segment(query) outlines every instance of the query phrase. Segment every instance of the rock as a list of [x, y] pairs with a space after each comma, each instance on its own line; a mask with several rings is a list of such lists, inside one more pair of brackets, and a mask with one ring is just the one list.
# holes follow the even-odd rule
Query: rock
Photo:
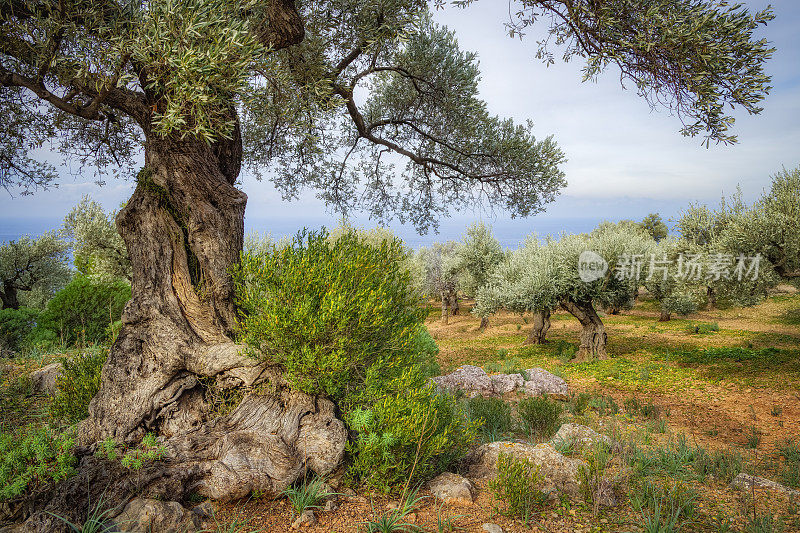
[[438, 476], [429, 482], [429, 489], [434, 497], [446, 503], [452, 503], [468, 505], [473, 503], [475, 489], [472, 483], [467, 479], [462, 476], [452, 473], [446, 472]]
[[487, 532], [488, 533], [504, 533], [502, 528], [499, 525], [491, 523], [485, 523], [482, 527], [483, 531]]
[[578, 478], [579, 467], [586, 466], [585, 462], [579, 459], [565, 457], [554, 449], [551, 444], [545, 443], [536, 445], [520, 443], [500, 441], [481, 445], [473, 450], [465, 457], [464, 462], [468, 469], [468, 476], [474, 478], [488, 477], [497, 475], [497, 461], [500, 453], [510, 454], [519, 459], [527, 459], [539, 467], [539, 474], [543, 489], [553, 487], [562, 493], [572, 497], [580, 497], [580, 484]]
[[146, 498], [135, 498], [127, 504], [123, 511], [113, 519], [118, 531], [135, 533], [153, 531], [168, 533], [182, 533], [195, 531], [194, 525], [189, 513], [177, 502], [167, 502]]
[[298, 529], [304, 527], [315, 525], [317, 522], [317, 520], [313, 510], [308, 509], [303, 511], [293, 523], [291, 527], [294, 529]]
[[757, 476], [753, 476], [745, 473], [739, 473], [730, 484], [731, 488], [742, 490], [750, 490], [753, 488], [763, 490], [768, 490], [780, 492], [797, 497], [800, 496], [800, 491], [792, 489], [781, 484], [768, 479]]
[[61, 363], [53, 363], [31, 372], [29, 376], [31, 381], [34, 392], [49, 395], [55, 395], [57, 388], [56, 380], [62, 374], [62, 367]]
[[519, 374], [492, 374], [490, 378], [493, 394], [502, 395], [511, 392], [524, 385], [525, 379]]
[[573, 442], [575, 447], [581, 449], [594, 446], [597, 442], [602, 442], [610, 446], [612, 445], [612, 440], [607, 436], [601, 434], [586, 426], [573, 423], [566, 423], [561, 426], [556, 434], [550, 441], [554, 447], [563, 442]]
[[547, 395], [553, 398], [566, 401], [568, 398], [568, 390], [567, 383], [561, 378], [541, 368], [534, 368], [526, 370], [529, 379], [524, 382], [523, 388], [526, 394], [533, 396]]
[[335, 511], [339, 508], [339, 504], [334, 499], [330, 499], [328, 500], [327, 500], [323, 508], [324, 513], [325, 512], [331, 512]]
[[399, 502], [395, 501], [389, 501], [386, 507], [387, 511], [393, 511], [398, 509], [399, 507]]
[[458, 389], [477, 394], [486, 395], [493, 393], [492, 381], [483, 369], [479, 367], [471, 365], [463, 365], [451, 373], [446, 375], [438, 376], [430, 379], [440, 388], [445, 389]]
[[208, 521], [214, 517], [215, 511], [212, 502], [207, 500], [192, 508], [191, 513], [191, 518], [196, 527], [201, 527]]

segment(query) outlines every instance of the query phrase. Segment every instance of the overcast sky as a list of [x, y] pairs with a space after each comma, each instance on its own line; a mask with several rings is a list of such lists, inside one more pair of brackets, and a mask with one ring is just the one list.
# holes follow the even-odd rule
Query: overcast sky
[[[391, 226], [414, 247], [437, 240], [458, 239], [469, 221], [479, 218], [493, 225], [500, 241], [510, 247], [535, 230], [539, 234], [586, 231], [602, 220], [639, 219], [651, 212], [660, 212], [665, 219], [673, 217], [690, 201], [717, 203], [722, 194], [731, 194], [740, 183], [746, 199], [754, 200], [769, 183], [770, 175], [784, 167], [793, 168], [800, 164], [800, 4], [794, 0], [780, 0], [773, 3], [777, 18], [760, 32], [778, 49], [767, 68], [775, 87], [764, 103], [765, 111], [755, 117], [737, 112], [734, 132], [739, 138], [738, 145], [702, 147], [700, 138], [682, 138], [678, 119], [663, 111], [654, 111], [632, 90], [621, 89], [617, 72], [609, 69], [597, 83], [580, 83], [580, 61], [546, 67], [534, 58], [536, 33], [529, 34], [523, 42], [508, 38], [502, 25], [508, 18], [507, 2], [484, 0], [465, 10], [450, 8], [435, 13], [436, 20], [456, 31], [461, 48], [478, 52], [482, 74], [480, 90], [492, 113], [534, 123], [537, 137], [553, 134], [569, 160], [563, 167], [569, 184], [545, 213], [515, 222], [501, 212], [491, 213], [481, 209], [456, 214], [442, 223], [439, 235], [417, 236], [410, 227]], [[29, 197], [11, 196], [0, 190], [0, 240], [54, 228], [83, 194], [90, 194], [108, 209], [115, 208], [132, 193], [132, 181], [113, 181], [99, 188], [90, 175], [81, 181], [64, 172], [60, 188]], [[243, 187], [249, 198], [246, 219], [247, 229], [286, 235], [304, 226], [335, 225], [336, 214], [325, 214], [325, 207], [310, 192], [294, 203], [284, 202], [269, 182], [259, 182], [245, 175]], [[746, 1], [751, 10], [763, 8], [767, 2]], [[366, 217], [358, 217], [357, 224], [370, 225]]]

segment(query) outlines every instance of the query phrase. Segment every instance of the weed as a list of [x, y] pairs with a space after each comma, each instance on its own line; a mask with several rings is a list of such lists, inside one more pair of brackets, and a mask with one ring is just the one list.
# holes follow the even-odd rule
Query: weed
[[510, 431], [512, 424], [511, 406], [499, 398], [486, 398], [479, 396], [467, 400], [467, 410], [470, 420], [474, 422], [481, 421], [482, 424], [479, 431], [484, 442], [490, 442], [501, 440], [502, 435]]
[[742, 470], [744, 461], [740, 453], [729, 450], [715, 450], [712, 454], [701, 448], [698, 448], [693, 462], [693, 466], [699, 478], [703, 481], [708, 476], [712, 476], [717, 480], [727, 484], [731, 482]]
[[662, 418], [658, 418], [660, 419], [650, 421], [646, 423], [647, 429], [652, 432], [662, 434], [666, 432], [666, 426], [667, 428], [666, 420]]
[[399, 533], [418, 530], [419, 528], [413, 524], [406, 522], [408, 515], [412, 513], [419, 503], [424, 497], [417, 497], [418, 489], [412, 491], [406, 496], [401, 499], [398, 507], [390, 512], [385, 513], [375, 519], [366, 521], [362, 525], [366, 533]]
[[581, 466], [578, 473], [578, 479], [580, 484], [581, 492], [586, 502], [592, 504], [593, 508], [593, 513], [597, 515], [601, 498], [605, 494], [613, 490], [613, 483], [606, 474], [612, 455], [610, 447], [604, 442], [599, 441], [594, 444], [591, 452], [584, 457], [587, 466]]
[[785, 460], [785, 465], [781, 475], [783, 482], [788, 485], [795, 488], [800, 488], [800, 445], [795, 441], [788, 439], [777, 447], [779, 454], [783, 456]]
[[750, 431], [747, 436], [746, 447], [752, 449], [756, 449], [760, 443], [761, 437], [761, 433], [754, 425], [750, 427]]
[[454, 524], [454, 521], [461, 517], [461, 515], [453, 516], [442, 516], [441, 511], [441, 507], [437, 511], [436, 533], [454, 533], [457, 531], [464, 531], [464, 528], [459, 527]]
[[526, 398], [519, 402], [517, 409], [521, 430], [532, 439], [546, 439], [552, 436], [558, 428], [563, 408], [561, 404], [557, 402], [549, 400], [546, 396], [536, 397]]
[[0, 501], [16, 497], [38, 486], [62, 480], [74, 474], [77, 460], [73, 453], [75, 441], [71, 433], [60, 433], [48, 427], [38, 427], [30, 425], [12, 432], [0, 432]]
[[646, 480], [631, 490], [631, 502], [634, 509], [642, 515], [638, 525], [647, 533], [669, 533], [681, 531], [689, 522], [696, 512], [695, 503], [698, 498], [698, 492], [681, 482], [670, 484], [655, 483], [650, 480]]
[[292, 485], [283, 491], [283, 493], [291, 503], [293, 510], [296, 515], [302, 514], [305, 510], [319, 508], [321, 503], [327, 498], [334, 494], [329, 491], [327, 486], [322, 479], [318, 477], [314, 477], [311, 481], [307, 481], [304, 477], [302, 483]]
[[691, 324], [687, 329], [689, 333], [702, 335], [707, 334], [714, 333], [719, 331], [719, 325], [716, 323], [698, 323], [694, 324]]
[[536, 488], [539, 480], [538, 467], [526, 459], [517, 459], [513, 455], [501, 453], [498, 458], [498, 476], [488, 484], [496, 500], [504, 502], [506, 506], [504, 513], [509, 516], [519, 518], [529, 523], [533, 512], [544, 505], [546, 498], [544, 494]]
[[770, 514], [768, 513], [763, 515], [753, 518], [745, 525], [745, 533], [782, 533], [786, 526], [780, 518], [776, 519]]
[[61, 373], [57, 379], [57, 393], [50, 407], [51, 415], [55, 418], [71, 422], [76, 422], [88, 417], [88, 404], [100, 388], [100, 374], [108, 355], [106, 348], [93, 348], [71, 358], [65, 357], [60, 360], [63, 367]]
[[623, 407], [626, 413], [634, 417], [638, 415], [641, 407], [639, 400], [635, 397], [631, 397], [625, 399], [623, 403]]
[[773, 405], [771, 411], [771, 415], [774, 417], [780, 417], [782, 414], [782, 407], [778, 405]]
[[574, 415], [582, 415], [588, 407], [592, 396], [588, 393], [582, 392], [577, 394], [571, 394], [569, 402], [567, 404], [567, 410]]
[[589, 406], [596, 410], [600, 416], [613, 415], [617, 414], [619, 411], [619, 407], [611, 396], [602, 396], [602, 395], [591, 399]]
[[86, 521], [80, 526], [76, 525], [60, 515], [48, 513], [60, 520], [75, 533], [109, 533], [113, 531], [117, 531], [116, 525], [111, 521], [110, 516], [115, 509], [113, 506], [107, 509], [103, 510], [104, 504], [102, 497], [95, 506], [89, 508]]

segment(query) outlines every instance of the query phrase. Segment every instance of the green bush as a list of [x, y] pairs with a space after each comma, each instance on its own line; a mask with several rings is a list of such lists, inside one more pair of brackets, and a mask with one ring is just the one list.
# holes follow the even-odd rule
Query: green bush
[[546, 396], [526, 398], [519, 402], [517, 408], [517, 412], [522, 431], [532, 439], [546, 439], [552, 436], [559, 428], [561, 415], [563, 411], [563, 406], [558, 402], [549, 400]]
[[496, 500], [505, 503], [506, 508], [504, 514], [529, 522], [532, 514], [535, 510], [543, 507], [547, 497], [536, 487], [539, 481], [538, 467], [526, 459], [518, 459], [510, 454], [500, 453], [497, 460], [498, 472], [497, 478], [489, 482], [489, 487], [493, 493]]
[[385, 491], [405, 483], [416, 484], [439, 474], [465, 455], [470, 445], [475, 439], [478, 422], [467, 422], [458, 402], [451, 395], [439, 392], [433, 386], [422, 386], [396, 392], [377, 401], [368, 409], [358, 408], [345, 414], [345, 421], [358, 434], [348, 445], [348, 450], [352, 456], [350, 475], [372, 487]]
[[19, 309], [4, 309], [0, 310], [0, 351], [5, 349], [16, 352], [23, 348], [26, 340], [35, 326], [40, 313], [37, 309], [27, 308], [24, 307]]
[[49, 427], [26, 426], [14, 432], [0, 431], [0, 500], [9, 500], [21, 495], [39, 486], [62, 480], [74, 474], [77, 460], [73, 453], [75, 441], [71, 435], [57, 432]]
[[108, 356], [107, 349], [95, 348], [84, 352], [73, 357], [65, 357], [60, 360], [63, 366], [62, 374], [57, 378], [57, 393], [52, 402], [50, 408], [51, 416], [69, 422], [76, 422], [88, 417], [88, 405], [99, 389], [102, 368]]
[[[238, 304], [243, 314], [240, 323], [240, 340], [245, 342], [249, 356], [279, 364], [285, 369], [285, 376], [292, 387], [311, 394], [322, 394], [352, 407], [380, 396], [384, 383], [400, 375], [406, 368], [422, 359], [429, 361], [430, 342], [420, 338], [422, 314], [410, 285], [409, 272], [401, 268], [399, 260], [404, 253], [399, 242], [389, 239], [376, 246], [365, 241], [354, 232], [346, 232], [332, 243], [324, 232], [299, 234], [290, 245], [266, 246], [264, 251], [243, 254], [241, 262], [233, 270]], [[421, 343], [427, 345], [428, 352], [418, 353]]]
[[479, 431], [484, 442], [493, 442], [501, 439], [502, 435], [510, 430], [512, 426], [512, 419], [511, 406], [499, 398], [485, 398], [481, 396], [477, 396], [466, 401], [467, 410], [470, 420], [480, 425]]
[[32, 333], [30, 342], [34, 345], [43, 344], [60, 339], [64, 344], [73, 345], [79, 341], [86, 344], [104, 342], [108, 340], [109, 325], [119, 320], [125, 305], [131, 297], [131, 287], [126, 281], [100, 281], [77, 275], [67, 286], [56, 294], [41, 314], [36, 327]]

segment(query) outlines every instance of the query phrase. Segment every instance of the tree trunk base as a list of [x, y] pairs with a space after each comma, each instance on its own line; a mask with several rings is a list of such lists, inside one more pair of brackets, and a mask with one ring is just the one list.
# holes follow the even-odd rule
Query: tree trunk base
[[546, 334], [550, 327], [550, 317], [551, 313], [549, 309], [547, 310], [534, 313], [534, 324], [529, 334], [523, 343], [523, 345], [527, 345], [546, 344]]
[[25, 531], [41, 533], [65, 530], [64, 523], [52, 514], [59, 515], [75, 523], [84, 521], [91, 506], [102, 502], [103, 510], [113, 508], [120, 511], [134, 497], [154, 498], [186, 503], [191, 496], [198, 495], [220, 501], [228, 501], [244, 498], [255, 490], [275, 497], [309, 470], [323, 477], [336, 469], [343, 457], [348, 434], [343, 422], [336, 418], [334, 404], [328, 400], [285, 389], [280, 392], [266, 395], [259, 392], [250, 392], [230, 414], [213, 420], [195, 430], [164, 440], [165, 458], [147, 463], [137, 471], [124, 468], [119, 459], [109, 460], [92, 454], [92, 447], [81, 447], [78, 474], [48, 490], [30, 495], [18, 506], [19, 518], [29, 517], [25, 524]]

